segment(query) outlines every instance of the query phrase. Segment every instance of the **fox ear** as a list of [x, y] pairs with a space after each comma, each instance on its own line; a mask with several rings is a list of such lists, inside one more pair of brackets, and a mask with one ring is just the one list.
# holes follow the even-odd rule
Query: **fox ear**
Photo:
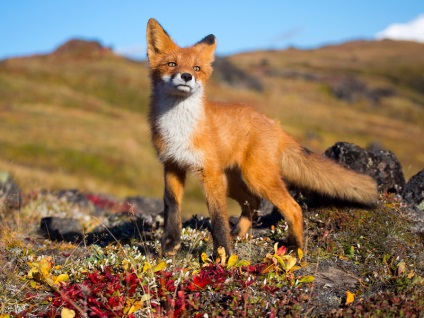
[[216, 38], [213, 34], [209, 34], [209, 35], [205, 37], [200, 41], [195, 44], [195, 47], [198, 47], [204, 55], [206, 55], [212, 62], [214, 59], [214, 54], [216, 47], [217, 43], [216, 42]]
[[163, 53], [164, 52], [169, 51], [177, 47], [177, 46], [172, 40], [168, 34], [156, 20], [152, 18], [150, 18], [147, 25], [147, 30], [146, 34], [147, 42], [148, 46], [147, 53], [149, 59], [153, 57], [154, 55]]
[[197, 45], [204, 44], [208, 45], [212, 45], [216, 46], [216, 38], [213, 34], [209, 34], [200, 41], [195, 44]]

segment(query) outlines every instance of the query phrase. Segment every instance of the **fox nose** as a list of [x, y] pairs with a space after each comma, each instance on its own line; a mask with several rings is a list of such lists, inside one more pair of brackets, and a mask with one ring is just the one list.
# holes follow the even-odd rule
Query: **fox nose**
[[181, 73], [181, 78], [186, 82], [190, 81], [192, 79], [192, 75], [188, 73], [183, 73], [182, 75]]

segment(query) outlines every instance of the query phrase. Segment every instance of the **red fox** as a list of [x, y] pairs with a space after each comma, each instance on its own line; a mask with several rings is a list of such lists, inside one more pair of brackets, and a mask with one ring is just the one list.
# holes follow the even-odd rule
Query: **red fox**
[[[248, 106], [239, 104], [210, 102], [205, 97], [206, 83], [211, 74], [216, 44], [215, 36], [211, 34], [192, 46], [184, 48], [178, 46], [155, 19], [149, 19], [147, 26], [147, 53], [152, 87], [149, 117], [153, 144], [164, 167], [165, 188], [164, 193], [164, 231], [161, 243], [163, 255], [174, 255], [179, 248], [181, 241], [181, 205], [186, 173], [191, 172], [198, 176], [204, 192], [211, 220], [214, 256], [219, 247], [224, 247], [228, 256], [231, 252], [231, 236], [245, 236], [251, 225], [252, 211], [259, 209], [260, 199], [265, 198], [274, 204], [281, 212], [289, 226], [289, 242], [296, 248], [303, 248], [303, 221], [301, 208], [288, 192], [284, 182], [334, 198], [370, 205], [376, 201], [377, 193], [376, 183], [372, 178], [341, 167], [336, 163], [308, 151], [282, 129], [279, 124]], [[238, 224], [230, 231], [226, 205], [226, 196], [234, 199], [240, 204], [242, 211]]]

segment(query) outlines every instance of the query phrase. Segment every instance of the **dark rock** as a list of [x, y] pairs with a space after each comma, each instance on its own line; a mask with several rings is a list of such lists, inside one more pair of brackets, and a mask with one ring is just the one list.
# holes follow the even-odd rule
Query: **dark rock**
[[262, 217], [271, 213], [272, 213], [273, 209], [274, 209], [274, 205], [270, 202], [268, 200], [262, 199], [260, 204], [259, 211], [259, 216], [263, 216]]
[[354, 144], [343, 142], [339, 142], [326, 150], [324, 154], [325, 156], [334, 160], [345, 167], [369, 175], [377, 181], [379, 191], [394, 193], [400, 193], [405, 183], [404, 177], [400, 163], [393, 153], [387, 150], [377, 150], [368, 151]]
[[404, 186], [401, 194], [405, 202], [406, 202], [419, 210], [424, 211], [424, 169], [409, 179], [409, 180]]
[[19, 188], [9, 173], [0, 171], [0, 203], [4, 205], [7, 209], [19, 209], [21, 201], [21, 192]]
[[119, 200], [111, 196], [102, 194], [83, 193], [78, 190], [72, 189], [67, 189], [58, 191], [54, 193], [57, 197], [70, 203], [76, 205], [90, 208], [93, 215], [105, 217], [105, 221], [90, 232], [84, 233], [81, 225], [77, 220], [70, 218], [47, 217], [42, 219], [40, 227], [40, 233], [45, 237], [51, 240], [78, 242], [84, 238], [85, 245], [98, 244], [102, 246], [115, 241], [129, 243], [132, 239], [143, 240], [153, 240], [150, 236], [152, 230], [156, 229], [163, 224], [163, 204], [162, 200], [142, 197], [129, 197], [124, 200]]
[[355, 102], [360, 96], [364, 94], [367, 88], [365, 84], [354, 77], [347, 77], [340, 81], [337, 81], [333, 86], [332, 84], [332, 89], [333, 95], [337, 98], [341, 99], [349, 103]]
[[261, 81], [256, 77], [249, 74], [242, 70], [237, 67], [227, 59], [223, 58], [217, 57], [213, 63], [214, 71], [212, 76], [216, 81], [225, 83], [231, 86], [236, 88], [247, 89], [258, 91], [263, 91], [263, 85]]
[[106, 228], [103, 224], [96, 227], [91, 233], [87, 233], [85, 241], [87, 245], [94, 244], [104, 246], [112, 242], [130, 243], [132, 239], [138, 240], [141, 242], [152, 241], [151, 231], [159, 226], [157, 222], [151, 217], [145, 218], [142, 216], [135, 216], [127, 213], [109, 214], [108, 220], [104, 223], [108, 223]]
[[163, 200], [159, 199], [143, 197], [129, 197], [124, 200], [129, 207], [129, 211], [134, 214], [143, 219], [145, 223], [153, 227], [156, 227], [164, 223], [163, 214], [164, 207]]
[[124, 201], [128, 203], [133, 209], [135, 213], [144, 215], [148, 214], [149, 215], [155, 215], [159, 214], [163, 212], [164, 208], [163, 200], [162, 199], [150, 198], [137, 196], [135, 197], [127, 197]]
[[350, 76], [343, 78], [336, 78], [329, 81], [332, 93], [337, 98], [345, 101], [349, 103], [353, 103], [363, 98], [370, 100], [374, 105], [380, 102], [381, 98], [390, 97], [396, 95], [395, 91], [391, 88], [386, 87], [380, 88], [369, 88], [366, 84], [355, 77]]
[[[252, 223], [251, 234], [256, 237], [264, 236], [269, 235], [269, 230], [272, 225], [276, 225], [279, 221], [283, 219], [282, 215], [279, 211], [273, 204], [268, 201], [263, 199], [260, 204], [259, 211], [255, 211], [252, 216]], [[200, 230], [206, 229], [211, 230], [211, 225], [210, 218], [201, 216], [193, 215], [190, 219], [184, 221], [182, 226]], [[237, 225], [240, 217], [238, 216], [230, 216], [229, 219], [230, 227], [232, 228]]]
[[[208, 217], [196, 216], [198, 215], [193, 215], [190, 219], [184, 222], [183, 223], [183, 227], [189, 227], [193, 229], [201, 230], [206, 229], [211, 230], [211, 225], [210, 218]], [[230, 224], [232, 226], [237, 223], [238, 219], [239, 218], [234, 217], [231, 217]]]
[[390, 97], [396, 95], [396, 91], [390, 87], [370, 87], [364, 82], [354, 76], [342, 76], [333, 74], [333, 75], [314, 73], [290, 69], [281, 71], [280, 69], [273, 68], [266, 64], [261, 64], [256, 67], [256, 71], [260, 71], [268, 76], [276, 76], [291, 79], [298, 79], [313, 82], [319, 82], [325, 85], [329, 90], [333, 96], [348, 103], [354, 103], [360, 100], [365, 99], [369, 101], [374, 105], [379, 103], [382, 98]]
[[64, 199], [68, 202], [72, 204], [75, 204], [83, 206], [88, 206], [89, 202], [86, 197], [83, 193], [76, 189], [63, 189], [53, 193], [60, 199]]
[[382, 150], [384, 150], [384, 148], [378, 141], [374, 141], [370, 143], [369, 143], [366, 149], [367, 151], [372, 152], [376, 152]]
[[81, 225], [77, 220], [70, 218], [49, 217], [41, 218], [40, 231], [41, 235], [51, 240], [57, 241], [78, 242], [82, 240], [83, 236], [83, 229]]

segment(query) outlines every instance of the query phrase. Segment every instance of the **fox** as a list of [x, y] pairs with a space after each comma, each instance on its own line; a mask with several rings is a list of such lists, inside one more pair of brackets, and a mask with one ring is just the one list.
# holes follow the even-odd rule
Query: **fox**
[[[261, 199], [265, 198], [278, 208], [288, 225], [287, 245], [296, 249], [303, 249], [303, 222], [302, 209], [290, 194], [288, 184], [332, 198], [372, 206], [377, 200], [377, 184], [371, 177], [345, 168], [333, 161], [318, 155], [305, 148], [293, 137], [283, 130], [279, 123], [245, 104], [216, 102], [206, 99], [205, 92], [207, 82], [211, 75], [217, 41], [212, 33], [190, 47], [179, 47], [156, 20], [152, 18], [147, 23], [146, 39], [147, 43], [147, 55], [151, 88], [149, 119], [152, 143], [164, 168], [164, 222], [161, 246], [163, 256], [175, 256], [181, 245], [182, 216], [181, 207], [186, 177], [188, 173], [194, 174], [201, 183], [210, 218], [214, 257], [220, 247], [225, 249], [226, 255], [231, 255], [231, 243], [233, 238], [246, 236], [252, 224], [253, 211], [259, 210]], [[236, 225], [230, 230], [226, 201], [227, 196], [237, 201], [241, 208], [241, 214]]]

